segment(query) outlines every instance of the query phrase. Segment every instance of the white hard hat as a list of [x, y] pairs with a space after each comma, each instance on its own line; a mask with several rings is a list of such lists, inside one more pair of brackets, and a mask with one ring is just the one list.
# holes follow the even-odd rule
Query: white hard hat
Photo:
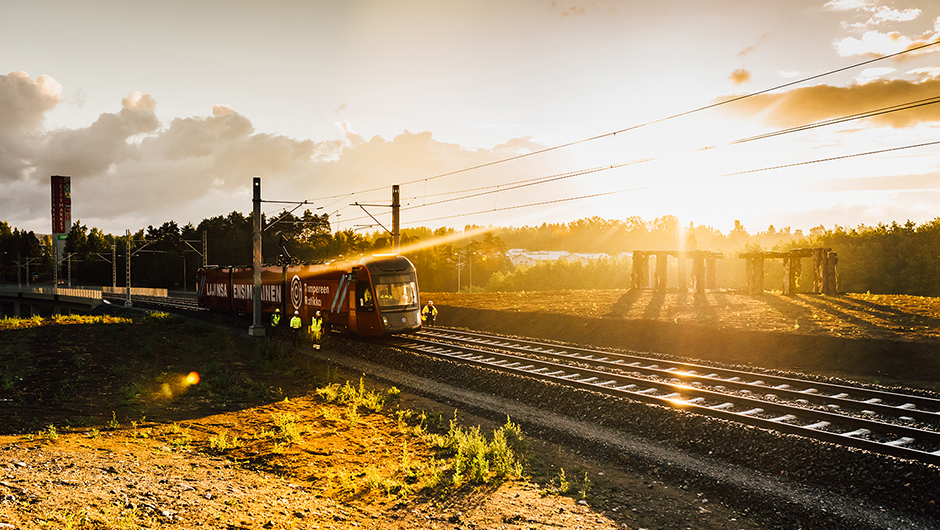
[[295, 315], [299, 315], [299, 311], [295, 311], [294, 313]]
[[315, 315], [318, 316], [322, 315], [321, 314], [321, 312], [320, 311], [316, 311]]
[[433, 301], [429, 301], [428, 304], [429, 305], [433, 305]]

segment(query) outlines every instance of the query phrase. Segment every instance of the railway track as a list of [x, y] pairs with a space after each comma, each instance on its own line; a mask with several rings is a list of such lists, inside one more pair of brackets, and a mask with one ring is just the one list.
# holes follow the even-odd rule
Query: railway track
[[[139, 303], [149, 307], [164, 308], [171, 310], [200, 311], [208, 311], [207, 309], [199, 306], [194, 297], [175, 297], [171, 296], [163, 297], [156, 296], [134, 295], [131, 302], [136, 305]], [[105, 301], [113, 305], [124, 306], [125, 298], [118, 296], [106, 296]]]
[[396, 337], [389, 342], [395, 347], [627, 399], [683, 409], [708, 416], [913, 460], [940, 465], [940, 399], [816, 381], [669, 361], [631, 352], [613, 352], [439, 328], [428, 328], [420, 332]]

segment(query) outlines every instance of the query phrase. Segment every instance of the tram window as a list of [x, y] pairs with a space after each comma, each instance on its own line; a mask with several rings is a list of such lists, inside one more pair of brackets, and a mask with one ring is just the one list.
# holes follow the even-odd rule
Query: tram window
[[383, 309], [416, 306], [417, 302], [417, 289], [413, 277], [408, 275], [395, 275], [393, 276], [381, 276], [376, 279], [376, 294], [379, 307]]

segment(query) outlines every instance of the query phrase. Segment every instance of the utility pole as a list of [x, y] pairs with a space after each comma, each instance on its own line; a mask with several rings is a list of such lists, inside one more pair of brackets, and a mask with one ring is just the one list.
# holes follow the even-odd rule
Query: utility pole
[[392, 226], [393, 248], [396, 255], [400, 253], [400, 189], [399, 185], [392, 185]]
[[[129, 229], [126, 229], [127, 244], [126, 267], [126, 290], [125, 307], [129, 308], [132, 307], [131, 296], [131, 259], [133, 255], [141, 251], [148, 245], [152, 243], [152, 241], [142, 240], [144, 244], [135, 252], [131, 252], [133, 240], [131, 238], [131, 234]], [[114, 280], [116, 283], [116, 278]]]
[[[354, 203], [349, 206], [359, 206], [379, 226], [387, 233], [391, 236], [391, 242], [393, 250], [397, 255], [400, 251], [400, 198], [399, 185], [393, 185], [392, 190], [392, 204], [388, 205], [366, 204]], [[367, 206], [372, 207], [379, 207], [383, 208], [388, 207], [392, 207], [392, 230], [390, 230], [380, 223], [366, 208]]]
[[261, 278], [262, 256], [261, 199], [261, 177], [255, 176], [253, 180], [253, 289], [252, 293], [253, 323], [249, 329], [249, 336], [265, 337], [265, 330], [262, 322], [261, 299]]
[[100, 253], [96, 253], [96, 255], [105, 261], [109, 262], [112, 266], [112, 293], [116, 293], [116, 243], [111, 245], [112, 247], [112, 257], [110, 262], [106, 257]]
[[132, 258], [131, 249], [132, 242], [129, 229], [126, 229], [127, 246], [126, 259], [126, 288], [125, 307], [128, 308], [132, 307], [131, 296], [131, 256]]

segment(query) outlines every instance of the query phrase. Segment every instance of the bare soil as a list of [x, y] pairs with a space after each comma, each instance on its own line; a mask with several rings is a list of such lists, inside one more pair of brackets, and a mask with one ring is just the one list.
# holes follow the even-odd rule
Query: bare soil
[[[0, 330], [0, 528], [468, 528], [777, 528], [776, 521], [749, 515], [747, 506], [724, 503], [659, 473], [592, 458], [573, 445], [526, 436], [525, 471], [522, 478], [461, 485], [435, 484], [429, 478], [448, 456], [433, 449], [425, 433], [446, 433], [451, 418], [489, 434], [500, 425], [448, 403], [431, 400], [407, 389], [378, 412], [327, 402], [315, 389], [348, 381], [385, 395], [387, 384], [328, 362], [332, 348], [345, 351], [341, 341], [327, 342], [316, 356], [308, 342], [296, 349], [278, 348], [237, 333], [217, 333], [200, 324], [175, 320], [147, 325], [118, 319], [94, 324], [44, 323]], [[936, 390], [940, 376], [940, 300], [914, 297], [745, 295], [713, 292], [703, 296], [645, 291], [570, 291], [549, 293], [424, 294], [441, 308], [438, 324], [661, 353], [685, 358]], [[300, 435], [288, 438], [276, 419], [293, 417]], [[198, 384], [185, 380], [190, 371], [202, 375]]]

